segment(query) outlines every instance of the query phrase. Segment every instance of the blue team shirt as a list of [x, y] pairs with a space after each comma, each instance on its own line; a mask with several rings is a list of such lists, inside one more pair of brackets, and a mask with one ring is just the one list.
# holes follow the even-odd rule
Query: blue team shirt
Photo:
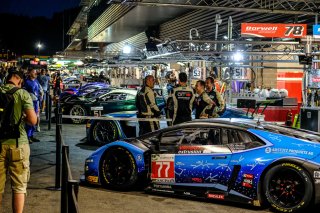
[[39, 84], [40, 85], [37, 79], [34, 80], [28, 79], [25, 82], [24, 87], [28, 92], [34, 95], [38, 98], [39, 101], [40, 99], [40, 88]]

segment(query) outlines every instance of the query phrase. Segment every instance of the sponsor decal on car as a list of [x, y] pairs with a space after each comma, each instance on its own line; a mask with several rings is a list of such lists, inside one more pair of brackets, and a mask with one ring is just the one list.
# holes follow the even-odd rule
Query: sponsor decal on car
[[153, 184], [153, 188], [164, 189], [172, 189], [171, 185], [156, 184]]
[[154, 182], [171, 183], [175, 182], [174, 162], [174, 154], [152, 154], [151, 159], [151, 180]]
[[225, 195], [223, 194], [216, 194], [208, 193], [207, 196], [207, 198], [211, 199], [224, 200], [225, 199]]
[[194, 177], [193, 179], [192, 177], [192, 182], [197, 183], [203, 183], [203, 179], [202, 178]]
[[87, 176], [86, 179], [88, 182], [97, 183], [98, 181], [98, 177], [96, 176]]
[[183, 195], [189, 196], [196, 197], [196, 195], [189, 192], [183, 192]]
[[247, 188], [251, 188], [253, 187], [253, 183], [254, 175], [250, 174], [244, 174], [243, 177], [242, 186]]
[[320, 180], [320, 171], [314, 171], [314, 178], [319, 178]]
[[268, 147], [265, 149], [265, 153], [269, 154], [271, 153], [275, 154], [273, 153], [281, 153], [296, 154], [294, 155], [300, 154], [313, 156], [314, 154], [314, 152], [302, 150], [289, 149], [283, 148], [272, 148]]
[[246, 149], [246, 146], [243, 144], [230, 144], [228, 145], [231, 150], [234, 151], [241, 151]]
[[205, 149], [203, 147], [195, 146], [180, 146], [178, 152], [178, 154], [198, 154], [203, 153]]
[[142, 160], [142, 155], [138, 154], [136, 158], [139, 162], [140, 161]]

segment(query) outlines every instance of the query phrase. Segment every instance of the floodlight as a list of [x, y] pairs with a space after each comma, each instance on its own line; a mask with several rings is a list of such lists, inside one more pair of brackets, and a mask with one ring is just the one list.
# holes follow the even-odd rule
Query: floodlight
[[243, 54], [240, 52], [236, 52], [233, 56], [234, 61], [239, 61], [243, 60]]
[[130, 54], [132, 49], [130, 45], [126, 44], [123, 48], [123, 53], [126, 54]]

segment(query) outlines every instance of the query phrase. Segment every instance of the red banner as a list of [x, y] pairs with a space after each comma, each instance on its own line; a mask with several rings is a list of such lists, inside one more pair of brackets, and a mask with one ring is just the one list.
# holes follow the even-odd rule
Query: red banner
[[241, 36], [244, 37], [255, 37], [276, 38], [299, 38], [303, 37], [307, 35], [307, 24], [288, 24], [266, 23], [242, 23], [241, 26]]

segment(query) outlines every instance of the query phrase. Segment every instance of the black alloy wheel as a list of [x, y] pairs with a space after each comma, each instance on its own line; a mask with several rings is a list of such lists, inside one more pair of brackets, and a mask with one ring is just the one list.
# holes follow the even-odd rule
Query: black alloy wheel
[[94, 143], [101, 146], [117, 140], [119, 139], [119, 136], [118, 129], [115, 123], [111, 121], [97, 121], [94, 125], [91, 132], [91, 137]]
[[[87, 111], [86, 110], [83, 106], [79, 105], [74, 105], [70, 110], [69, 112], [70, 116], [85, 116], [87, 115]], [[80, 124], [84, 123], [85, 119], [77, 118], [71, 118], [72, 123], [76, 124]]]
[[309, 205], [312, 200], [313, 194], [313, 185], [311, 179], [305, 170], [301, 167], [295, 164], [291, 163], [282, 163], [271, 168], [267, 173], [264, 180], [264, 192], [267, 200], [271, 207], [277, 211], [282, 212], [296, 212], [301, 210], [305, 208]]
[[100, 170], [100, 180], [102, 185], [107, 188], [111, 188], [117, 190], [128, 190], [135, 186], [138, 180], [136, 164], [134, 158], [130, 152], [124, 148], [120, 147], [113, 147], [108, 150], [101, 159]]

